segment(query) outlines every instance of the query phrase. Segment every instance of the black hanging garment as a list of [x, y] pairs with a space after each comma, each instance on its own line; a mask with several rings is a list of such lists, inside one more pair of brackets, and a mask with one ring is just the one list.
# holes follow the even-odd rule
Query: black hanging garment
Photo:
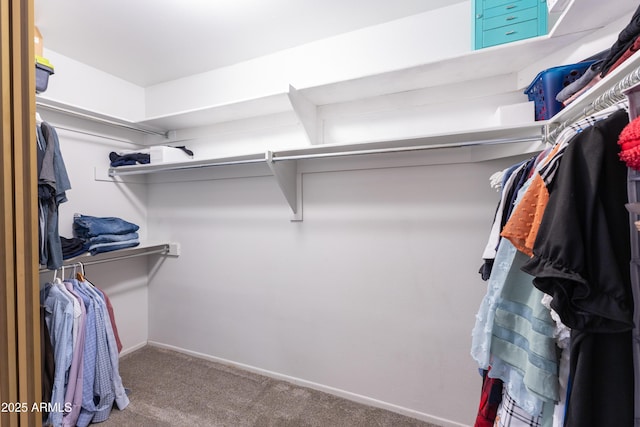
[[579, 427], [632, 426], [634, 421], [634, 377], [631, 335], [633, 308], [629, 264], [630, 258], [629, 221], [625, 206], [627, 199], [626, 177], [628, 168], [618, 159], [619, 148], [617, 141], [620, 131], [629, 123], [626, 111], [619, 111], [576, 136], [568, 146], [550, 189], [549, 200], [533, 250], [534, 256], [521, 269], [534, 277], [534, 286], [553, 297], [551, 306], [559, 315], [563, 323], [572, 329], [570, 386], [565, 425]]

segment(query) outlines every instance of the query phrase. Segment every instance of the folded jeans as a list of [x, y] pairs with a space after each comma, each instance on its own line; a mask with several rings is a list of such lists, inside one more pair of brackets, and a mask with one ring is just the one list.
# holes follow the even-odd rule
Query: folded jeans
[[138, 246], [140, 243], [138, 239], [128, 241], [109, 243], [105, 243], [93, 245], [89, 248], [89, 252], [93, 255], [100, 253], [113, 251], [126, 248]]
[[138, 233], [134, 232], [133, 233], [121, 234], [102, 234], [94, 237], [90, 237], [88, 241], [90, 245], [105, 243], [122, 242], [136, 239], [140, 238], [139, 237]]
[[98, 217], [76, 214], [74, 217], [73, 229], [76, 237], [87, 239], [101, 235], [110, 234], [127, 234], [139, 231], [139, 226], [135, 224], [117, 217]]

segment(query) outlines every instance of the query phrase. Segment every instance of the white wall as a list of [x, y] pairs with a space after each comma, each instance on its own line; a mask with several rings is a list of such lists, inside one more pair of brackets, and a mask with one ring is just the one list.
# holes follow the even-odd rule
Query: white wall
[[149, 229], [181, 244], [182, 256], [166, 260], [149, 284], [149, 339], [154, 342], [256, 369], [446, 425], [471, 425], [479, 402], [480, 378], [469, 355], [470, 333], [480, 301], [487, 288], [477, 273], [499, 195], [489, 187], [488, 176], [516, 161], [507, 159], [470, 164], [453, 164], [304, 174], [304, 223], [289, 223], [289, 213], [273, 178], [259, 177], [209, 181], [151, 184], [149, 190]]
[[45, 49], [44, 54], [54, 67], [54, 74], [50, 76], [47, 89], [40, 97], [105, 115], [130, 121], [139, 121], [145, 119], [145, 100], [143, 88], [53, 51]]

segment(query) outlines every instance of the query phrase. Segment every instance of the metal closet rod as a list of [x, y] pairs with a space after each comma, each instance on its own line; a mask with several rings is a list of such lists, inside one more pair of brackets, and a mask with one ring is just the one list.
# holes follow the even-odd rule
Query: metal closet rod
[[373, 149], [366, 149], [338, 152], [318, 153], [294, 155], [288, 155], [278, 156], [275, 152], [272, 158], [274, 161], [300, 160], [350, 156], [380, 154], [419, 151], [434, 149], [455, 148], [460, 148], [476, 146], [496, 145], [514, 143], [541, 141], [541, 136], [530, 136], [532, 137], [495, 139], [466, 142], [435, 144], [401, 147]]
[[194, 164], [185, 163], [174, 165], [168, 164], [164, 165], [160, 164], [133, 166], [131, 170], [126, 170], [127, 166], [120, 168], [117, 167], [109, 169], [109, 176], [119, 176], [158, 172], [205, 168], [219, 166], [242, 165], [262, 163], [270, 161], [274, 162], [296, 160], [308, 160], [325, 158], [396, 153], [448, 148], [460, 148], [474, 146], [482, 146], [541, 141], [541, 136], [532, 136], [528, 137], [495, 139], [466, 142], [423, 145], [390, 148], [368, 149], [335, 152], [303, 154], [295, 155], [278, 155], [277, 153], [267, 152], [264, 158], [256, 158], [240, 160], [221, 161], [218, 159], [212, 159], [211, 162], [194, 162]]
[[[84, 258], [84, 260], [77, 260], [63, 265], [61, 268], [71, 268], [80, 265], [86, 266], [91, 265], [95, 265], [115, 261], [156, 254], [167, 254], [169, 251], [169, 245], [163, 245], [159, 248], [150, 248], [149, 250], [139, 249], [142, 251], [131, 254], [127, 254], [117, 255], [117, 251], [113, 251], [114, 256], [112, 256], [105, 258], [93, 260]], [[40, 268], [39, 273], [54, 271], [46, 268]]]
[[143, 133], [153, 135], [161, 136], [165, 138], [168, 138], [170, 132], [160, 132], [147, 129], [115, 121], [85, 113], [75, 111], [61, 107], [55, 106], [38, 101], [36, 101], [36, 105], [41, 107], [47, 109], [82, 118], [94, 121], [100, 123], [116, 127], [118, 127]]

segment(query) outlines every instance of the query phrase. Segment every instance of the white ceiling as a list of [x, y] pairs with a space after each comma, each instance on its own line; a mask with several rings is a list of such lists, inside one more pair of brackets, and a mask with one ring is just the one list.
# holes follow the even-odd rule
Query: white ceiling
[[467, 0], [101, 0], [35, 0], [35, 22], [43, 36], [45, 48], [85, 63], [143, 87], [215, 69], [314, 41], [438, 8], [462, 2]]

